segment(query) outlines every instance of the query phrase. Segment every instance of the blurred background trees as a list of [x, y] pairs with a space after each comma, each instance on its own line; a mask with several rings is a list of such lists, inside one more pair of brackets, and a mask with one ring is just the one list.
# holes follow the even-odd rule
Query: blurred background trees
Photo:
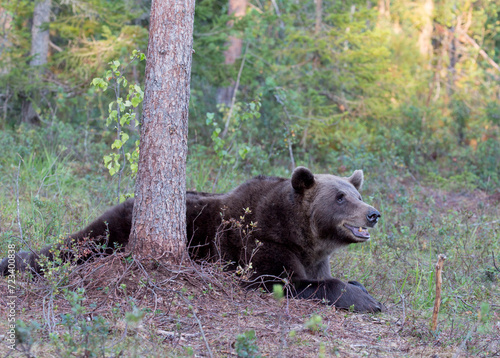
[[[275, 0], [267, 1], [203, 0], [196, 4], [190, 112], [190, 169], [197, 176], [214, 181], [229, 168], [248, 174], [286, 172], [291, 167], [290, 152], [299, 164], [325, 169], [337, 174], [360, 166], [381, 173], [402, 168], [413, 176], [438, 182], [443, 178], [451, 178], [484, 189], [495, 189], [500, 183], [498, 160], [500, 156], [500, 4], [492, 0], [473, 2], [466, 0], [381, 0], [377, 1]], [[102, 76], [109, 61], [128, 58], [133, 49], [146, 50], [150, 2], [146, 0], [120, 0], [109, 2], [94, 0], [0, 0], [0, 128], [9, 133], [50, 133], [55, 143], [64, 143], [66, 154], [76, 159], [96, 164], [102, 143], [112, 143], [114, 132], [103, 125], [112, 95], [89, 87], [92, 78]], [[128, 66], [126, 75], [130, 82], [144, 84], [144, 62]], [[48, 47], [34, 51], [35, 43], [46, 41], [38, 38], [48, 33]], [[85, 134], [76, 144], [66, 137], [76, 132]], [[40, 21], [40, 9], [50, 7], [50, 16]], [[187, 184], [199, 190], [200, 177]], [[233, 6], [244, 7], [243, 13], [234, 10]]]

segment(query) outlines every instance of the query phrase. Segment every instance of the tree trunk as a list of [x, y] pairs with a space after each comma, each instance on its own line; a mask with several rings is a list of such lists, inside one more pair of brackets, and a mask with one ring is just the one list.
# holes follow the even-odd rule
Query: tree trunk
[[418, 40], [418, 45], [421, 53], [425, 58], [430, 58], [432, 54], [432, 43], [431, 43], [433, 31], [433, 22], [434, 4], [433, 0], [425, 0], [423, 5], [422, 28]]
[[172, 262], [179, 262], [184, 258], [186, 251], [186, 228], [185, 185], [187, 148], [188, 114], [193, 43], [193, 28], [195, 1], [153, 0], [151, 7], [150, 27], [145, 80], [145, 92], [140, 140], [140, 154], [135, 191], [135, 199], [129, 248], [140, 258], [154, 257], [155, 258], [166, 257]]
[[453, 25], [449, 30], [448, 36], [450, 37], [449, 44], [449, 49], [448, 54], [449, 60], [448, 71], [447, 94], [450, 99], [454, 92], [455, 87], [456, 75], [457, 51], [457, 44], [456, 29]]
[[390, 17], [390, 1], [386, 0], [378, 0], [378, 22], [386, 21], [391, 18]]
[[36, 2], [33, 15], [31, 54], [32, 58], [30, 62], [30, 66], [40, 66], [47, 63], [49, 44], [49, 32], [48, 28], [43, 28], [49, 23], [50, 19], [51, 0], [42, 0]]
[[12, 25], [12, 15], [8, 12], [2, 7], [0, 5], [0, 60], [2, 61], [2, 65], [0, 68], [0, 75], [8, 73], [11, 64], [6, 62], [9, 57], [7, 56], [2, 56], [5, 49], [10, 46], [8, 39], [8, 34], [11, 29]]
[[[31, 57], [30, 66], [37, 67], [45, 65], [47, 62], [49, 47], [49, 31], [46, 27], [50, 20], [51, 0], [36, 1], [33, 15], [32, 34], [31, 51], [30, 53]], [[40, 124], [40, 117], [33, 108], [31, 100], [28, 95], [25, 95], [22, 102], [21, 109], [21, 121], [29, 123], [36, 124]], [[39, 77], [42, 73], [42, 69], [38, 69], [34, 72]]]
[[[229, 36], [229, 45], [227, 49], [224, 53], [225, 61], [225, 66], [233, 65], [241, 55], [242, 47], [242, 39], [234, 36]], [[217, 89], [217, 103], [221, 104], [230, 105], [235, 88], [235, 83], [233, 79], [231, 86], [225, 87], [221, 87]], [[229, 0], [229, 7], [228, 11], [229, 15], [233, 15], [237, 18], [243, 17], [245, 15], [247, 7], [247, 0]], [[228, 27], [233, 27], [233, 21], [229, 21]]]
[[321, 30], [322, 20], [322, 11], [323, 13], [322, 6], [322, 0], [315, 0], [315, 35], [317, 35], [319, 34]]

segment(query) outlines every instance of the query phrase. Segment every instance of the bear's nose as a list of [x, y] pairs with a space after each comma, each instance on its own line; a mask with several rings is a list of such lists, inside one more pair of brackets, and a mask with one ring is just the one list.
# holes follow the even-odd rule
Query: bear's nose
[[377, 210], [373, 209], [372, 211], [371, 209], [367, 215], [367, 219], [370, 223], [375, 224], [379, 221], [378, 220], [381, 216], [381, 215]]

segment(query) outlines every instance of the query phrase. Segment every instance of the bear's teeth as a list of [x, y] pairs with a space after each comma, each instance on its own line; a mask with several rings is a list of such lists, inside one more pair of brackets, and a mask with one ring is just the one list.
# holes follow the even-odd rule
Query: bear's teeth
[[359, 232], [362, 232], [363, 231], [361, 226], [360, 228], [359, 226]]

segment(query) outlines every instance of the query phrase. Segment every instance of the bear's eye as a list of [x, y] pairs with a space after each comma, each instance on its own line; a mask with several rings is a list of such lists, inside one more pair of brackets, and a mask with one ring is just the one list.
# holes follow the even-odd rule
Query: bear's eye
[[345, 200], [345, 195], [344, 193], [341, 193], [337, 194], [337, 195], [336, 199], [339, 204], [343, 203]]

